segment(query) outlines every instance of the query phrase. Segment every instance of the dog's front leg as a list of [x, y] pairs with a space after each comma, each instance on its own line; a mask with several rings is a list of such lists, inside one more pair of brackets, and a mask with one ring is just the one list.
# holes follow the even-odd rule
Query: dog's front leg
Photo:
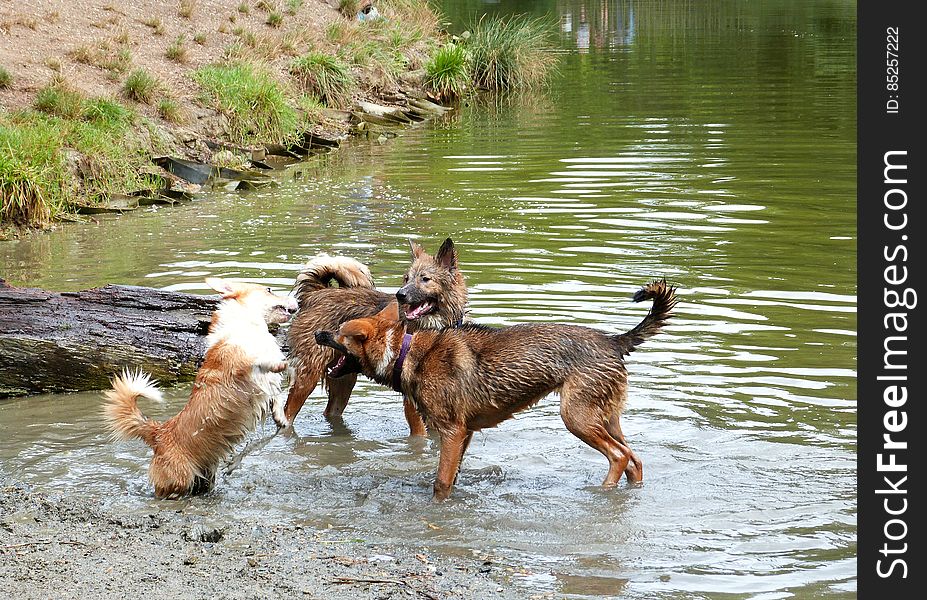
[[464, 425], [456, 425], [451, 430], [441, 431], [441, 445], [439, 463], [434, 489], [433, 500], [441, 503], [449, 497], [461, 463], [463, 455], [470, 438], [470, 433]]

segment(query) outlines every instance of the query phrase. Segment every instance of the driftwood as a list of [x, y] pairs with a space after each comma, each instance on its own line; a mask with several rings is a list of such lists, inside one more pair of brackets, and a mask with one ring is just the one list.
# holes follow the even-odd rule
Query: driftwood
[[[110, 285], [85, 291], [56, 293], [39, 289], [11, 287], [0, 278], [0, 398], [21, 395], [101, 389], [110, 386], [110, 378], [124, 367], [140, 367], [164, 385], [193, 378], [202, 358], [211, 315], [220, 297], [174, 292], [134, 286]], [[278, 341], [284, 342], [284, 335], [278, 331]]]

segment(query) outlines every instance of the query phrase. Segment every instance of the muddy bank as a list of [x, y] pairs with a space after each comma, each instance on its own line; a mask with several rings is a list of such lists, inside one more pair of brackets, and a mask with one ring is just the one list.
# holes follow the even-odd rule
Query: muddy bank
[[136, 598], [157, 596], [171, 598], [257, 598], [280, 597], [317, 598], [524, 598], [506, 582], [504, 569], [483, 557], [443, 558], [414, 543], [401, 546], [371, 542], [332, 530], [318, 530], [290, 525], [275, 527], [253, 522], [195, 515], [196, 504], [169, 503], [163, 509], [143, 514], [124, 514], [107, 508], [100, 500], [75, 496], [51, 496], [31, 490], [28, 486], [5, 483], [0, 490], [0, 584], [7, 598]]

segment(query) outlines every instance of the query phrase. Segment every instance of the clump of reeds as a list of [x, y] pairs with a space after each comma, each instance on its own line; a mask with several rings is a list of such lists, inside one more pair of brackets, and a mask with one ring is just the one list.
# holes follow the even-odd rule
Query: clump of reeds
[[425, 87], [439, 99], [452, 101], [460, 98], [465, 92], [471, 81], [470, 63], [468, 54], [465, 48], [457, 44], [448, 43], [437, 50], [425, 66], [426, 77], [424, 81]]
[[349, 100], [354, 83], [349, 67], [337, 57], [319, 52], [310, 52], [294, 60], [291, 65], [290, 72], [303, 92], [318, 99], [328, 106], [337, 107], [342, 106]]
[[534, 19], [521, 15], [506, 17], [482, 18], [472, 29], [471, 35], [465, 42], [470, 55], [473, 80], [476, 86], [495, 91], [504, 91], [536, 87], [545, 82], [556, 62], [551, 45], [551, 26], [548, 20], [542, 18]]

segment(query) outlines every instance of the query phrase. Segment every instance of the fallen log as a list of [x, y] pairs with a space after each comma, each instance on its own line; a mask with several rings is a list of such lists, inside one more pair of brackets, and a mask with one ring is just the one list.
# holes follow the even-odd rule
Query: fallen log
[[[11, 287], [0, 277], [0, 398], [23, 395], [102, 389], [108, 387], [110, 378], [124, 367], [140, 367], [164, 385], [192, 379], [203, 357], [210, 318], [220, 297], [167, 291], [137, 286], [111, 285], [79, 292], [52, 292], [39, 289]], [[277, 338], [283, 344], [286, 336], [278, 330]]]

